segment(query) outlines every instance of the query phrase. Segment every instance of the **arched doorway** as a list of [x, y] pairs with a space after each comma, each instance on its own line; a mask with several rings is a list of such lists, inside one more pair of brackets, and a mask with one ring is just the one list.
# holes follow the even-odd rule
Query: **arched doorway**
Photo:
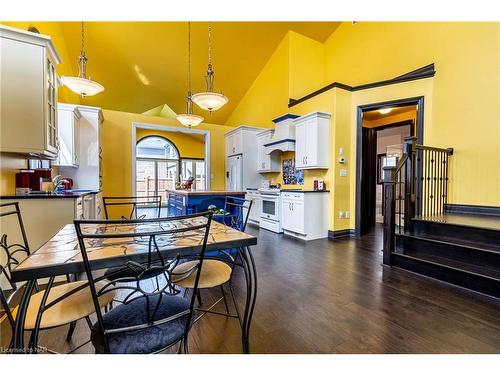
[[180, 155], [178, 150], [174, 143], [163, 137], [159, 136], [146, 136], [137, 142], [136, 147], [136, 196], [147, 196], [160, 195], [162, 198], [162, 202], [167, 202], [167, 189], [175, 189], [175, 185], [179, 178], [180, 160]]

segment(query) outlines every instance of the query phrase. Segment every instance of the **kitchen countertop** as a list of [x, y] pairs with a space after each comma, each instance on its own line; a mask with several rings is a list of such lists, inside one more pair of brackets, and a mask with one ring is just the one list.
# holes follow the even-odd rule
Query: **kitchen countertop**
[[167, 192], [177, 194], [189, 196], [201, 196], [205, 195], [209, 196], [220, 195], [225, 195], [223, 196], [235, 194], [242, 195], [246, 194], [246, 192], [242, 191], [219, 191], [209, 190], [211, 191], [197, 190], [192, 191], [190, 190], [175, 190], [167, 189]]
[[328, 193], [331, 191], [329, 190], [318, 190], [306, 189], [307, 190], [300, 189], [283, 189], [280, 191], [284, 192], [288, 192], [303, 193]]
[[0, 196], [0, 199], [53, 199], [70, 198], [74, 199], [90, 194], [95, 194], [99, 191], [92, 191], [84, 191], [70, 192], [66, 192], [47, 194], [28, 194], [18, 195], [14, 194], [8, 195], [4, 195]]

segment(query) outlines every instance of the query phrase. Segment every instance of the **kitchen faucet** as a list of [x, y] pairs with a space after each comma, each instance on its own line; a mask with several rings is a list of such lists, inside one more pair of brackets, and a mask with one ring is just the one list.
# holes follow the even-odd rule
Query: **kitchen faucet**
[[59, 191], [64, 190], [64, 188], [63, 184], [68, 183], [69, 181], [61, 176], [62, 175], [56, 175], [53, 179], [52, 181], [54, 186], [54, 190], [55, 192]]

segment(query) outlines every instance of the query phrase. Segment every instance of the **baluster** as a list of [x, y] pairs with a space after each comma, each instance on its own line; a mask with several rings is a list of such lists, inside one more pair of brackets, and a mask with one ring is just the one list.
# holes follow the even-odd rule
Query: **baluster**
[[396, 167], [384, 167], [384, 180], [383, 184], [384, 204], [385, 205], [384, 212], [383, 248], [383, 264], [387, 265], [391, 265], [391, 254], [395, 249], [395, 228], [396, 224], [395, 217], [395, 203], [396, 177], [394, 171]]
[[436, 215], [436, 153], [435, 151], [431, 151], [431, 203], [432, 215]]
[[442, 152], [440, 153], [439, 164], [440, 171], [439, 182], [439, 187], [440, 185], [439, 191], [439, 195], [440, 207], [441, 213], [444, 213], [444, 209], [443, 192], [443, 174], [444, 176], [443, 165], [444, 155], [446, 155]]
[[443, 199], [445, 204], [448, 203], [448, 173], [449, 165], [448, 167], [449, 160], [450, 160], [448, 156], [450, 154], [446, 154], [445, 160], [444, 173], [444, 195]]
[[415, 160], [415, 155], [416, 137], [406, 137], [404, 140], [404, 151], [408, 158], [405, 165], [405, 186], [404, 195], [405, 199], [404, 212], [404, 228], [405, 232], [409, 232], [410, 228], [410, 219], [415, 216], [415, 207], [416, 203], [415, 186], [416, 167]]

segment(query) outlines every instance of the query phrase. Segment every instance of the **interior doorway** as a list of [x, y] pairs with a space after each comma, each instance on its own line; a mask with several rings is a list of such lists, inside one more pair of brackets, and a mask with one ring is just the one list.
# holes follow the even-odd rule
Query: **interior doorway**
[[162, 205], [166, 205], [168, 198], [168, 190], [174, 189], [181, 184], [191, 183], [195, 190], [210, 190], [210, 134], [208, 130], [203, 130], [147, 124], [132, 123], [132, 196], [149, 196], [158, 195], [162, 197]]
[[403, 154], [403, 147], [404, 139], [409, 136], [416, 136], [419, 144], [423, 142], [423, 97], [405, 99], [388, 102], [371, 104], [358, 107], [358, 133], [357, 162], [356, 233], [361, 236], [367, 233], [378, 223], [383, 223], [384, 212], [383, 191], [383, 167], [388, 159], [396, 163]]

